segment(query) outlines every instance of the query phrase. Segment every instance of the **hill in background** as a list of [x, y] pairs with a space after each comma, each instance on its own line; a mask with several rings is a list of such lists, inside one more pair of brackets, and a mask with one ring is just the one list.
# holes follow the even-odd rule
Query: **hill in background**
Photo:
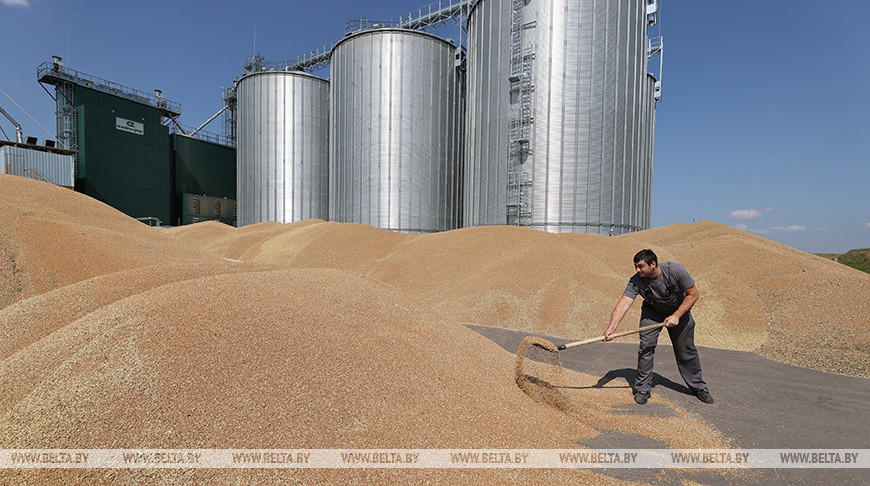
[[870, 249], [854, 249], [845, 253], [839, 254], [830, 254], [826, 253], [817, 255], [865, 272], [870, 274]]

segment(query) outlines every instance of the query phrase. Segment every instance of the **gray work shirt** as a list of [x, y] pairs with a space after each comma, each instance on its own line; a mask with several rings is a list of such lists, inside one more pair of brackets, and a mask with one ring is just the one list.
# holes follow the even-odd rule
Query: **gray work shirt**
[[685, 290], [695, 286], [695, 281], [684, 267], [678, 263], [664, 262], [658, 265], [661, 270], [661, 277], [654, 279], [643, 278], [636, 274], [630, 279], [623, 295], [633, 299], [639, 295], [644, 298], [643, 307], [654, 310], [663, 315], [671, 315], [679, 306], [685, 297]]

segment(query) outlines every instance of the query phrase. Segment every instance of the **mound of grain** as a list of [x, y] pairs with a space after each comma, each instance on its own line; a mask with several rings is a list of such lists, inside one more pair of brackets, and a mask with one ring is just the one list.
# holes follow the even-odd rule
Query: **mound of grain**
[[327, 222], [320, 220], [307, 220], [299, 222], [286, 224], [266, 222], [235, 229], [220, 223], [210, 222], [169, 229], [169, 233], [184, 241], [234, 260], [281, 264], [296, 267], [340, 268], [365, 273], [378, 261], [397, 251], [400, 246], [418, 237], [394, 232], [360, 224]]
[[[4, 366], [0, 367], [0, 382], [16, 384], [0, 396], [0, 409], [5, 409], [31, 392], [34, 387], [54, 371], [56, 367], [73, 355], [81, 344], [92, 338], [87, 329], [70, 332], [77, 327], [65, 329], [68, 325], [101, 308], [134, 295], [174, 282], [182, 282], [219, 274], [231, 274], [265, 268], [267, 266], [224, 262], [206, 264], [187, 264], [170, 267], [145, 267], [97, 277], [70, 285], [23, 300], [0, 310], [0, 359], [4, 360]], [[66, 337], [62, 346], [57, 345], [55, 339], [61, 335]]]
[[[176, 230], [178, 238], [228, 257], [300, 267], [322, 267], [349, 270], [403, 289], [457, 322], [503, 327], [575, 339], [599, 335], [609, 322], [609, 314], [633, 272], [632, 257], [640, 248], [654, 248], [661, 261], [675, 261], [684, 265], [696, 279], [703, 297], [693, 311], [699, 324], [695, 339], [699, 345], [757, 352], [764, 356], [804, 367], [859, 376], [870, 376], [870, 334], [865, 317], [870, 314], [870, 275], [717, 223], [707, 222], [658, 228], [612, 238], [582, 234], [550, 234], [524, 228], [504, 226], [478, 227], [427, 235], [402, 235], [361, 225], [330, 223], [314, 220], [288, 225], [269, 224], [266, 231], [254, 227], [223, 232], [219, 249], [207, 237], [208, 228], [198, 225]], [[636, 325], [640, 304], [636, 304], [622, 325], [624, 329]], [[234, 253], [226, 252], [236, 238], [243, 241]], [[848, 289], [850, 297], [845, 303], [836, 295]], [[819, 334], [820, 323], [836, 330]]]
[[214, 256], [135, 220], [110, 207], [82, 194], [47, 183], [16, 176], [0, 174], [0, 281], [0, 308], [28, 297], [96, 276], [133, 268], [155, 265], [175, 264], [194, 261], [215, 261]]
[[190, 280], [212, 275], [237, 273], [269, 268], [265, 265], [231, 263], [225, 261], [213, 263], [194, 263], [171, 266], [154, 266], [138, 268], [95, 277], [59, 288], [18, 302], [0, 310], [0, 360], [10, 355], [93, 311], [117, 301], [169, 283]]
[[[36, 372], [28, 391], [0, 407], [0, 448], [543, 448], [569, 448], [600, 433], [602, 426], [627, 431], [675, 447], [725, 447], [729, 443], [718, 431], [671, 403], [658, 398], [673, 414], [651, 423], [620, 412], [631, 396], [621, 389], [564, 390], [560, 407], [531, 400], [515, 385], [513, 356], [478, 334], [450, 320], [395, 288], [342, 270], [286, 269], [221, 274], [171, 282], [101, 306], [0, 360], [0, 375]], [[298, 476], [307, 480], [357, 477], [369, 481], [395, 473], [356, 471], [346, 473], [311, 471]], [[462, 473], [467, 481], [524, 476], [542, 478], [540, 472], [470, 471]], [[406, 472], [435, 480], [463, 479], [459, 472]], [[597, 481], [592, 473], [558, 471], [554, 478]], [[572, 384], [594, 384], [594, 377], [568, 372]], [[105, 478], [112, 471], [94, 471], [92, 478]]]

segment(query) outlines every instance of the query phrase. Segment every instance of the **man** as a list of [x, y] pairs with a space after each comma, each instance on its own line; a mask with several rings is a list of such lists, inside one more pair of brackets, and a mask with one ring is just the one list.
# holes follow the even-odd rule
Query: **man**
[[[610, 323], [603, 336], [606, 341], [613, 340], [612, 335], [638, 295], [643, 297], [640, 325], [642, 327], [664, 322], [670, 336], [679, 370], [686, 383], [700, 401], [711, 404], [713, 400], [701, 375], [701, 368], [697, 350], [694, 343], [694, 322], [690, 310], [700, 296], [694, 280], [682, 265], [666, 261], [660, 265], [653, 250], [645, 249], [635, 254], [634, 261], [636, 273], [630, 280], [621, 298], [613, 310]], [[639, 404], [646, 404], [650, 396], [655, 349], [661, 328], [640, 333], [637, 372], [634, 388], [634, 399]]]

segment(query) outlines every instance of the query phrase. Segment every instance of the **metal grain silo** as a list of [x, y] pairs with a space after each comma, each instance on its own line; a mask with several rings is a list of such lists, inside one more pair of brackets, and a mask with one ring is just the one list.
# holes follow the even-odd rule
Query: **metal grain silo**
[[244, 76], [236, 82], [237, 112], [238, 226], [267, 221], [290, 222], [313, 218], [328, 219], [328, 157], [329, 81], [299, 71], [262, 71]]
[[460, 147], [458, 143], [459, 103], [460, 94], [454, 62], [454, 46], [442, 39], [423, 32], [391, 28], [362, 31], [346, 37], [333, 47], [330, 58], [331, 84], [330, 133], [330, 221], [355, 222], [407, 233], [424, 233], [454, 229], [459, 216], [457, 207]]
[[654, 80], [647, 73], [647, 27], [646, 0], [482, 0], [470, 11], [465, 156], [464, 225], [517, 224], [554, 232], [584, 232], [602, 234], [620, 234], [649, 227], [654, 111]]

